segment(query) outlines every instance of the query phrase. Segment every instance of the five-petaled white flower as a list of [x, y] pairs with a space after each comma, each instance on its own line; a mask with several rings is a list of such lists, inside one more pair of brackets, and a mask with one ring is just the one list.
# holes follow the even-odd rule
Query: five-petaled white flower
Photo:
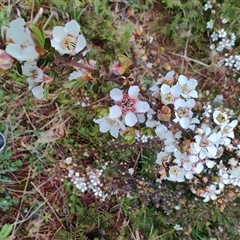
[[84, 49], [86, 45], [86, 41], [85, 37], [81, 34], [79, 34], [80, 30], [80, 27], [76, 20], [71, 20], [71, 21], [65, 24], [65, 27], [59, 26], [54, 27], [52, 31], [52, 35], [53, 39], [51, 41], [51, 45], [61, 54], [67, 54], [74, 55], [78, 53]]
[[137, 113], [146, 113], [149, 109], [150, 107], [148, 103], [144, 101], [139, 100], [138, 98], [139, 92], [140, 90], [138, 86], [131, 86], [128, 91], [128, 94], [124, 93], [119, 89], [115, 88], [110, 91], [110, 95], [113, 100], [115, 100], [116, 105], [110, 107], [110, 112], [109, 117], [114, 119], [123, 116], [125, 121], [126, 125], [131, 127], [135, 125], [136, 124], [138, 120], [136, 114]]
[[181, 94], [184, 98], [188, 98], [192, 97], [193, 98], [197, 98], [198, 96], [197, 91], [195, 89], [197, 85], [197, 80], [195, 79], [187, 79], [185, 76], [181, 75], [180, 75], [178, 79], [178, 82], [181, 87]]

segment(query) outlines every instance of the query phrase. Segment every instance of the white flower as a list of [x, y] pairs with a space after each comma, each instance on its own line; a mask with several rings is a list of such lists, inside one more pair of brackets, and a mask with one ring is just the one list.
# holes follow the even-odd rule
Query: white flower
[[219, 30], [218, 33], [219, 38], [226, 38], [227, 34], [227, 33], [223, 28]]
[[68, 165], [72, 163], [72, 157], [67, 157], [65, 160], [66, 164]]
[[169, 153], [164, 152], [160, 152], [157, 154], [157, 158], [155, 162], [159, 165], [163, 165], [163, 163], [168, 161], [169, 157]]
[[216, 132], [212, 132], [212, 131], [208, 125], [204, 124], [203, 123], [199, 132], [199, 135], [195, 135], [194, 139], [195, 139], [196, 142], [192, 142], [191, 145], [190, 152], [194, 154], [199, 153], [200, 160], [201, 159], [203, 159], [207, 157], [211, 157], [209, 158], [216, 156], [217, 152], [217, 147], [215, 146], [215, 142], [217, 142], [218, 138], [218, 136]]
[[197, 91], [195, 89], [197, 85], [197, 80], [195, 79], [190, 79], [188, 80], [185, 76], [181, 75], [180, 75], [178, 79], [178, 82], [181, 87], [182, 90], [181, 95], [185, 98], [190, 98], [188, 97], [197, 98], [198, 96]]
[[121, 90], [116, 88], [115, 88], [110, 91], [110, 95], [113, 100], [115, 100], [116, 104], [110, 108], [110, 112], [109, 117], [112, 118], [118, 118], [123, 115], [126, 125], [131, 127], [135, 125], [136, 124], [138, 120], [137, 119], [136, 113], [147, 113], [150, 108], [149, 104], [146, 102], [138, 99], [138, 95], [140, 90], [138, 86], [131, 86], [128, 91], [128, 94], [123, 94]]
[[99, 124], [100, 130], [100, 132], [105, 133], [109, 131], [112, 136], [116, 138], [118, 137], [120, 129], [121, 130], [125, 130], [126, 128], [124, 124], [118, 119], [113, 119], [108, 116], [98, 119], [95, 119], [93, 120], [94, 122]]
[[230, 58], [226, 58], [224, 59], [225, 63], [225, 66], [227, 66], [231, 68], [231, 66], [232, 68], [235, 62], [235, 58], [234, 60], [233, 56], [228, 57]]
[[155, 84], [151, 87], [148, 89], [153, 92], [152, 95], [153, 96], [157, 96], [159, 93], [159, 89], [160, 91], [159, 85], [163, 83], [166, 79], [167, 80], [173, 79], [173, 77], [175, 73], [174, 71], [169, 71], [171, 72], [168, 72], [165, 76], [158, 79], [156, 84]]
[[234, 138], [234, 133], [233, 129], [237, 126], [238, 122], [237, 120], [233, 120], [233, 121], [229, 123], [225, 123], [222, 125], [221, 126], [221, 136], [224, 137]]
[[168, 180], [173, 181], [182, 182], [186, 180], [184, 178], [185, 174], [184, 170], [177, 166], [170, 166], [169, 171], [169, 177], [167, 177]]
[[41, 99], [43, 98], [44, 94], [43, 83], [44, 85], [44, 76], [43, 71], [39, 68], [37, 67], [36, 62], [25, 62], [23, 66], [22, 67], [22, 71], [24, 75], [28, 76], [27, 81], [29, 85], [28, 88], [33, 94], [36, 98]]
[[181, 93], [181, 87], [179, 85], [175, 85], [171, 87], [169, 85], [165, 84], [164, 83], [161, 87], [161, 99], [162, 103], [166, 105], [169, 104], [173, 104], [179, 97]]
[[217, 34], [214, 30], [212, 34], [211, 33], [211, 38], [213, 42], [217, 41], [218, 39], [218, 32]]
[[74, 55], [78, 53], [84, 49], [86, 45], [86, 41], [85, 37], [81, 34], [80, 36], [79, 34], [80, 30], [80, 26], [79, 25], [75, 20], [71, 20], [71, 21], [65, 24], [65, 27], [59, 26], [54, 27], [52, 31], [52, 35], [53, 39], [51, 41], [51, 45], [61, 54], [67, 54]]
[[208, 9], [212, 9], [213, 5], [212, 7], [211, 1], [207, 1], [207, 3], [205, 4], [203, 8], [204, 8], [204, 11], [207, 11]]
[[179, 99], [174, 102], [174, 106], [176, 111], [176, 117], [174, 120], [174, 122], [179, 122], [182, 128], [187, 129], [189, 126], [191, 122], [190, 119], [192, 118], [193, 114], [194, 113], [190, 110], [194, 107], [195, 103], [195, 101], [194, 99], [190, 99], [186, 100], [186, 101], [182, 99]]
[[215, 195], [220, 194], [220, 190], [221, 189], [217, 190], [215, 185], [211, 184], [213, 185], [211, 185], [206, 188], [206, 192], [202, 195], [202, 197], [206, 198], [202, 201], [207, 202], [211, 199], [212, 200], [216, 200], [217, 198], [217, 196]]
[[222, 112], [218, 110], [214, 111], [213, 115], [213, 119], [216, 124], [221, 126], [222, 125], [226, 123], [227, 121], [228, 123], [228, 118], [227, 114]]
[[207, 21], [207, 25], [206, 28], [212, 29], [213, 27], [213, 20], [211, 19], [208, 23]]
[[35, 47], [35, 44], [31, 36], [31, 33], [29, 29], [24, 27], [25, 23], [24, 19], [20, 18], [18, 18], [14, 20], [9, 24], [9, 27], [3, 26], [1, 29], [2, 36], [5, 36], [7, 44], [6, 51], [11, 56], [19, 61], [28, 61], [30, 62], [35, 60], [39, 57], [39, 53], [37, 51]]
[[174, 229], [177, 231], [183, 230], [183, 229], [179, 224], [175, 224]]
[[132, 174], [133, 176], [134, 170], [133, 168], [129, 168], [128, 171], [128, 172], [131, 176]]

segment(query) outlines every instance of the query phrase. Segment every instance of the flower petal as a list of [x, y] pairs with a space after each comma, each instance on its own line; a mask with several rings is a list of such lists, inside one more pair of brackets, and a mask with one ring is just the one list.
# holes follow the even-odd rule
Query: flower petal
[[150, 107], [148, 103], [147, 102], [138, 100], [135, 105], [136, 111], [139, 113], [144, 113], [148, 111]]
[[81, 51], [85, 48], [87, 42], [86, 41], [85, 37], [83, 35], [79, 35], [77, 41], [75, 51], [77, 53]]
[[109, 113], [109, 117], [113, 119], [115, 118], [119, 118], [122, 114], [122, 111], [120, 107], [116, 105], [111, 107], [110, 106]]
[[65, 28], [66, 28], [69, 34], [75, 37], [77, 37], [79, 34], [80, 30], [80, 26], [77, 22], [76, 20], [71, 20], [71, 21], [65, 24]]
[[140, 90], [138, 86], [131, 86], [128, 91], [128, 95], [132, 98], [137, 98], [138, 94]]
[[134, 126], [137, 122], [137, 118], [135, 114], [131, 112], [130, 112], [128, 113], [127, 113], [124, 119], [127, 126], [128, 125], [130, 127]]
[[55, 26], [52, 31], [52, 35], [54, 40], [57, 42], [59, 42], [59, 43], [63, 41], [64, 39], [68, 34], [67, 30], [64, 27], [60, 26]]
[[44, 94], [44, 88], [43, 90], [42, 84], [38, 86], [37, 86], [33, 88], [32, 87], [32, 92], [34, 96], [38, 99], [42, 99], [44, 96], [43, 92]]
[[110, 96], [114, 101], [118, 101], [122, 100], [123, 96], [123, 94], [121, 90], [117, 88], [115, 88], [110, 91]]

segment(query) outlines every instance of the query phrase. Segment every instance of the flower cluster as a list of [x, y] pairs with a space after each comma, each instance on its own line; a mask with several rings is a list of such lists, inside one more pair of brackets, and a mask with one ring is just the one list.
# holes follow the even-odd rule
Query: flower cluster
[[[51, 83], [52, 79], [44, 73], [44, 68], [40, 68], [38, 62], [40, 56], [47, 54], [46, 50], [44, 48], [45, 38], [44, 33], [38, 30], [36, 35], [34, 31], [36, 27], [26, 23], [23, 18], [18, 18], [10, 22], [9, 26], [1, 26], [1, 35], [6, 44], [6, 50], [0, 50], [0, 69], [6, 70], [11, 68], [13, 62], [12, 58], [17, 60], [22, 66], [22, 74], [27, 76], [28, 88], [38, 100], [44, 98], [44, 83]], [[64, 27], [60, 26], [54, 27], [50, 36], [49, 36], [52, 47], [62, 55], [64, 54], [75, 55], [85, 49], [86, 45], [86, 38], [81, 34], [79, 34], [80, 30], [79, 24], [74, 20], [66, 23]], [[69, 80], [76, 79], [84, 75], [85, 71], [78, 68], [75, 69], [77, 70], [70, 74]], [[84, 51], [83, 56], [88, 52]], [[82, 59], [78, 62], [82, 63]]]
[[[221, 18], [221, 22], [219, 23], [216, 16], [214, 15], [213, 14], [213, 19], [211, 19], [207, 23], [206, 28], [210, 30], [210, 42], [211, 40], [210, 48], [213, 52], [214, 53], [223, 53], [224, 55], [218, 62], [219, 67], [224, 65], [224, 66], [235, 69], [239, 71], [240, 69], [240, 55], [238, 54], [231, 54], [232, 51], [236, 41], [236, 35], [234, 32], [230, 32], [226, 31], [227, 27], [225, 26], [228, 21], [228, 20], [222, 17]], [[204, 6], [204, 11], [212, 10], [216, 7], [215, 11], [218, 11], [218, 5], [216, 5], [214, 1], [209, 0]]]
[[108, 195], [109, 194], [104, 194], [104, 193], [101, 188], [101, 180], [100, 178], [103, 172], [103, 170], [87, 168], [86, 170], [86, 174], [82, 174], [82, 175], [78, 172], [71, 169], [68, 172], [68, 177], [72, 183], [78, 189], [83, 193], [88, 191], [92, 191], [95, 197], [96, 197], [104, 201]]
[[148, 111], [150, 107], [148, 103], [139, 99], [139, 95], [140, 90], [138, 86], [132, 86], [128, 89], [128, 93], [123, 93], [121, 89], [115, 88], [110, 91], [110, 97], [115, 101], [115, 105], [109, 108], [109, 115], [99, 119], [95, 119], [94, 122], [100, 124], [100, 132], [105, 132], [110, 131], [111, 135], [117, 138], [120, 131], [126, 130], [126, 126], [133, 127], [137, 122], [141, 122], [145, 120], [144, 114]]
[[[211, 105], [206, 108], [206, 113], [201, 115], [209, 118], [209, 122], [204, 122], [200, 116], [195, 112], [197, 93], [196, 89], [197, 83], [197, 79], [187, 79], [185, 76], [181, 75], [176, 78], [174, 71], [170, 71], [164, 76], [158, 79], [156, 84], [150, 88], [153, 97], [151, 102], [142, 102], [138, 103], [138, 98], [139, 88], [135, 86], [129, 88], [128, 94], [123, 93], [118, 89], [111, 90], [110, 95], [116, 104], [109, 111], [109, 116], [94, 121], [100, 124], [100, 131], [103, 132], [109, 131], [117, 137], [120, 130], [125, 130], [125, 124], [129, 127], [138, 126], [145, 126], [144, 128], [152, 129], [154, 136], [163, 142], [163, 146], [157, 156], [156, 161], [160, 177], [157, 182], [165, 180], [176, 182], [187, 182], [192, 183], [198, 176], [211, 172], [215, 172], [215, 178], [223, 179], [223, 183], [219, 180], [208, 185], [207, 181], [200, 191], [195, 190], [193, 186], [191, 191], [204, 198], [204, 201], [215, 200], [218, 194], [223, 191], [223, 184], [226, 184], [226, 172], [219, 171], [223, 165], [219, 166], [218, 161], [224, 153], [224, 149], [229, 145], [234, 137], [234, 129], [239, 121], [235, 120], [230, 121], [229, 115], [221, 109], [215, 109], [213, 112]], [[231, 167], [228, 173], [230, 179], [228, 183], [237, 184], [238, 172]], [[148, 138], [139, 130], [137, 131], [131, 131], [137, 141], [147, 142]], [[140, 112], [145, 113], [144, 118], [139, 117]], [[231, 174], [232, 170], [236, 175]], [[134, 94], [133, 90], [137, 90]], [[141, 107], [135, 107], [140, 105]]]

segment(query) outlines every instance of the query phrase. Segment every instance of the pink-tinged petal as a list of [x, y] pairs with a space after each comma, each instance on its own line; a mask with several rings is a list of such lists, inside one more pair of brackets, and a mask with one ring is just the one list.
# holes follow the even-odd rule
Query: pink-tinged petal
[[12, 59], [9, 54], [5, 51], [1, 49], [0, 50], [0, 69], [6, 70], [11, 68], [12, 64]]
[[53, 28], [52, 33], [53, 38], [55, 41], [60, 43], [67, 37], [68, 33], [66, 29], [64, 27], [60, 26], [57, 26]]
[[138, 100], [135, 105], [136, 111], [139, 113], [143, 113], [147, 112], [150, 108], [149, 104], [147, 102]]
[[127, 126], [131, 127], [135, 125], [137, 122], [137, 118], [135, 114], [131, 112], [127, 113], [124, 119]]
[[121, 90], [117, 88], [115, 88], [110, 91], [110, 96], [114, 101], [118, 101], [122, 100], [123, 96], [123, 94]]
[[87, 42], [86, 41], [85, 37], [83, 35], [79, 35], [77, 41], [75, 51], [77, 53], [81, 51], [85, 48]]
[[122, 115], [122, 112], [120, 107], [115, 105], [115, 106], [110, 107], [109, 112], [109, 116], [111, 119], [118, 118]]
[[65, 24], [65, 28], [66, 28], [69, 34], [75, 37], [76, 37], [78, 36], [80, 31], [80, 27], [76, 20], [71, 20], [71, 21]]
[[138, 95], [140, 90], [138, 86], [131, 86], [128, 91], [128, 95], [132, 98], [137, 98]]
[[185, 76], [181, 75], [180, 75], [178, 79], [178, 81], [180, 84], [181, 85], [182, 85], [186, 84], [188, 80]]
[[42, 99], [44, 96], [44, 90], [42, 86], [42, 84], [38, 86], [37, 86], [33, 88], [32, 87], [32, 92], [34, 96], [38, 99]]

